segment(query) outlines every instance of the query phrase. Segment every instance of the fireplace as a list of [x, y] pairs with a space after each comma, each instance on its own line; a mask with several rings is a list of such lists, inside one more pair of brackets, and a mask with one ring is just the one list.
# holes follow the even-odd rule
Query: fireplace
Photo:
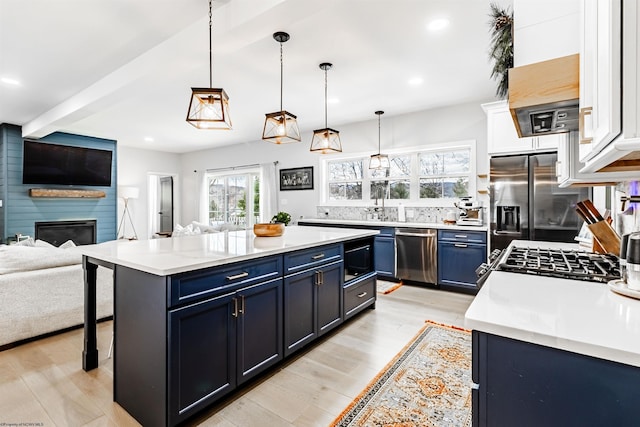
[[96, 244], [96, 220], [72, 220], [68, 221], [59, 221], [35, 222], [35, 238], [48, 242], [57, 247], [68, 240], [72, 240], [77, 245]]

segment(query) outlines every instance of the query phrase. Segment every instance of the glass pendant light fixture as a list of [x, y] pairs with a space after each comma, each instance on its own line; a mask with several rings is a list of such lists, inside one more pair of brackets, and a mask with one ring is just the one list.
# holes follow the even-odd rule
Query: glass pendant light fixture
[[316, 130], [314, 132], [310, 149], [311, 152], [318, 152], [322, 154], [337, 152], [343, 152], [339, 135], [339, 131], [332, 129], [327, 126], [327, 70], [332, 68], [332, 63], [322, 63], [318, 66], [325, 72], [325, 128]]
[[290, 35], [285, 32], [277, 32], [273, 34], [273, 38], [280, 43], [280, 111], [264, 114], [266, 115], [262, 138], [263, 140], [278, 144], [297, 142], [301, 141], [299, 129], [296, 116], [283, 109], [283, 53], [282, 44], [290, 39]]
[[381, 127], [380, 125], [381, 115], [385, 113], [382, 111], [376, 111], [375, 113], [378, 117], [378, 153], [374, 155], [371, 155], [370, 160], [369, 169], [381, 170], [390, 168], [390, 163], [388, 155], [380, 153], [380, 143], [381, 137], [380, 131]]
[[209, 0], [209, 88], [192, 88], [192, 95], [186, 121], [199, 129], [219, 129], [228, 130], [232, 128], [231, 120], [229, 114], [229, 98], [223, 88], [212, 88], [213, 67], [212, 62], [212, 0]]

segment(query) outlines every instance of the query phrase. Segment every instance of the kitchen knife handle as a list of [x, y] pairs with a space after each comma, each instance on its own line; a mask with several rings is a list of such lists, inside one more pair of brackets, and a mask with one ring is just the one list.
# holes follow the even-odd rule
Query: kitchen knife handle
[[583, 204], [589, 211], [594, 217], [597, 221], [603, 221], [604, 219], [600, 213], [597, 209], [589, 199], [584, 199], [586, 200], [582, 201]]
[[589, 211], [584, 205], [582, 202], [577, 202], [576, 205], [576, 210], [583, 219], [587, 224], [592, 224], [596, 222]]

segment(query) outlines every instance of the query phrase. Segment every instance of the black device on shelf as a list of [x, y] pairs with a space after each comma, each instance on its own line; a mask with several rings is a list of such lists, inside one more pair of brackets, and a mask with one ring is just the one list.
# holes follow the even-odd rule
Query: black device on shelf
[[347, 282], [352, 279], [359, 276], [373, 271], [372, 252], [371, 243], [368, 241], [356, 241], [354, 242], [345, 243], [344, 252], [344, 280]]
[[23, 184], [41, 184], [64, 185], [93, 186], [111, 186], [112, 159], [113, 155], [112, 150], [106, 150], [49, 143], [25, 139], [23, 154]]

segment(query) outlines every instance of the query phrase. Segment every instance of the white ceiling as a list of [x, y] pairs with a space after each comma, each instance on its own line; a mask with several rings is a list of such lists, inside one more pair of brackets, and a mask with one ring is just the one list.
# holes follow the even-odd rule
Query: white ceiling
[[[341, 124], [375, 119], [374, 110], [384, 110], [387, 116], [473, 101], [486, 101], [494, 98], [496, 83], [490, 79], [489, 44], [489, 0], [215, 0], [213, 19], [213, 87], [222, 87], [230, 96], [232, 131], [197, 130], [185, 121], [192, 87], [209, 86], [208, 0], [0, 0], [0, 77], [20, 80], [19, 86], [0, 82], [0, 122], [22, 125], [24, 136], [42, 137], [56, 130], [117, 140], [120, 145], [180, 153], [260, 139], [265, 113], [279, 110], [279, 45], [271, 36], [276, 31], [287, 31], [292, 38], [284, 44], [284, 108], [297, 116], [302, 133], [324, 127], [324, 72], [317, 67], [322, 61], [335, 64], [328, 74], [328, 98], [340, 100], [329, 104], [328, 125], [339, 130]], [[451, 25], [439, 32], [428, 31], [427, 24], [435, 18], [447, 18]], [[408, 80], [422, 77], [423, 85], [409, 85]], [[497, 3], [508, 6], [512, 0], [502, 0]]]

